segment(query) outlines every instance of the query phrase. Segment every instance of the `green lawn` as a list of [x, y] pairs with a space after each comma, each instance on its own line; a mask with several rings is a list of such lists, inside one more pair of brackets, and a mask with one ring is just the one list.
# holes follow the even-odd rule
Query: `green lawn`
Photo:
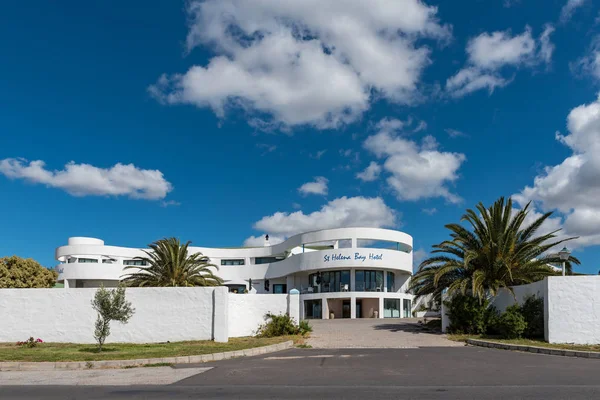
[[101, 353], [97, 352], [96, 347], [92, 344], [43, 343], [34, 348], [19, 347], [12, 343], [0, 343], [0, 361], [32, 361], [37, 362], [46, 361], [50, 362], [63, 361], [89, 361], [135, 359], [157, 358], [198, 355], [239, 350], [270, 345], [290, 340], [300, 343], [303, 339], [299, 336], [285, 336], [273, 338], [256, 338], [252, 337], [236, 338], [230, 338], [228, 343], [219, 343], [211, 341], [194, 341], [153, 344], [106, 344]]
[[477, 339], [506, 344], [520, 345], [540, 347], [565, 350], [584, 351], [600, 351], [600, 344], [596, 345], [586, 345], [564, 344], [552, 344], [542, 340], [524, 339], [501, 339], [494, 337], [489, 337], [481, 335], [455, 335], [449, 334], [448, 338], [455, 341], [466, 342], [467, 339]]

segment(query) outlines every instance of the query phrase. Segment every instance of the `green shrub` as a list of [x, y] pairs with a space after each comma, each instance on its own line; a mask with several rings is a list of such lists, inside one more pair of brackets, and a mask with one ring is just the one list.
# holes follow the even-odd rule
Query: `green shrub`
[[497, 326], [500, 334], [503, 338], [510, 339], [520, 338], [525, 330], [527, 329], [527, 323], [521, 312], [520, 306], [516, 304], [507, 308], [504, 313], [502, 313], [498, 319]]
[[536, 297], [535, 294], [527, 297], [521, 306], [520, 311], [524, 318], [527, 324], [527, 327], [523, 333], [523, 336], [529, 338], [540, 338], [544, 337], [544, 302], [543, 298]]
[[483, 334], [487, 332], [488, 326], [494, 325], [497, 312], [495, 308], [489, 305], [489, 301], [485, 299], [480, 301], [479, 299], [468, 295], [456, 295], [450, 300], [445, 302], [445, 305], [448, 309], [447, 313], [450, 319], [450, 323], [448, 330], [453, 333], [462, 334]]
[[256, 336], [259, 337], [264, 337], [268, 338], [273, 337], [289, 335], [305, 334], [312, 331], [312, 328], [307, 321], [301, 321], [298, 326], [293, 319], [288, 314], [276, 315], [268, 313], [264, 318], [268, 321], [259, 327]]
[[304, 321], [300, 321], [298, 328], [301, 335], [305, 335], [311, 332], [312, 332], [312, 327], [307, 320], [302, 320]]

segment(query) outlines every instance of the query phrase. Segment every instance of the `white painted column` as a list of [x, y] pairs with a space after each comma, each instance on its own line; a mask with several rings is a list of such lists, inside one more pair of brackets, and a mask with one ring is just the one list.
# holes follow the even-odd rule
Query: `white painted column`
[[447, 329], [450, 324], [450, 319], [448, 315], [446, 314], [448, 310], [447, 309], [444, 304], [447, 299], [447, 295], [444, 291], [442, 294], [441, 316], [441, 321], [442, 321], [441, 325], [441, 329], [442, 333], [446, 333]]
[[328, 303], [326, 298], [323, 298], [322, 301], [322, 319], [329, 319], [329, 310]]
[[69, 280], [68, 279], [64, 279], [64, 288], [67, 289], [70, 287], [69, 282]]
[[213, 292], [213, 340], [216, 342], [228, 342], [229, 332], [228, 326], [229, 298], [228, 287], [216, 287]]
[[355, 282], [355, 269], [351, 269], [350, 272], [350, 290], [351, 292], [355, 292], [356, 291]]
[[292, 290], [288, 295], [288, 314], [296, 323], [300, 323], [300, 296], [298, 290]]
[[351, 295], [350, 301], [351, 303], [351, 314], [350, 318], [353, 319], [357, 318], [356, 317], [356, 297], [355, 295]]
[[381, 297], [379, 299], [379, 313], [378, 317], [380, 318], [384, 318], [384, 299], [385, 298]]

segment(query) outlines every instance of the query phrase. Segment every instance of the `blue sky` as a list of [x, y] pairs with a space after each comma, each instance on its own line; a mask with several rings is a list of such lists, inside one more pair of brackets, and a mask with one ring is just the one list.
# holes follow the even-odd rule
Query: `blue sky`
[[48, 267], [54, 265], [53, 252], [71, 236], [101, 237], [107, 244], [141, 247], [164, 236], [176, 236], [200, 246], [238, 246], [268, 232], [276, 240], [310, 228], [363, 225], [400, 229], [414, 236], [418, 259], [448, 235], [442, 225], [457, 221], [465, 210], [482, 200], [487, 205], [500, 196], [513, 196], [517, 207], [533, 200], [532, 213], [556, 211], [544, 230], [563, 228], [563, 235], [581, 236], [571, 246], [583, 263], [580, 272], [597, 273], [600, 238], [600, 117], [600, 8], [590, 0], [422, 2], [415, 0], [377, 0], [367, 7], [360, 0], [279, 2], [275, 1], [208, 0], [204, 2], [37, 2], [6, 4], [0, 16], [0, 42], [5, 54], [0, 65], [0, 217], [3, 222], [0, 254], [33, 257]]

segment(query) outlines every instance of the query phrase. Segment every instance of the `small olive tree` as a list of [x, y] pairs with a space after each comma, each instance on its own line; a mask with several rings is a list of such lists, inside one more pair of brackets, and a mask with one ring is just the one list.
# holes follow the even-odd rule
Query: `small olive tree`
[[93, 308], [98, 314], [95, 324], [94, 338], [98, 343], [98, 352], [102, 351], [102, 347], [106, 339], [110, 334], [110, 321], [117, 321], [126, 324], [135, 311], [135, 309], [131, 307], [131, 303], [126, 301], [125, 296], [125, 287], [121, 286], [112, 290], [108, 290], [101, 286], [96, 292], [94, 298], [91, 303]]

